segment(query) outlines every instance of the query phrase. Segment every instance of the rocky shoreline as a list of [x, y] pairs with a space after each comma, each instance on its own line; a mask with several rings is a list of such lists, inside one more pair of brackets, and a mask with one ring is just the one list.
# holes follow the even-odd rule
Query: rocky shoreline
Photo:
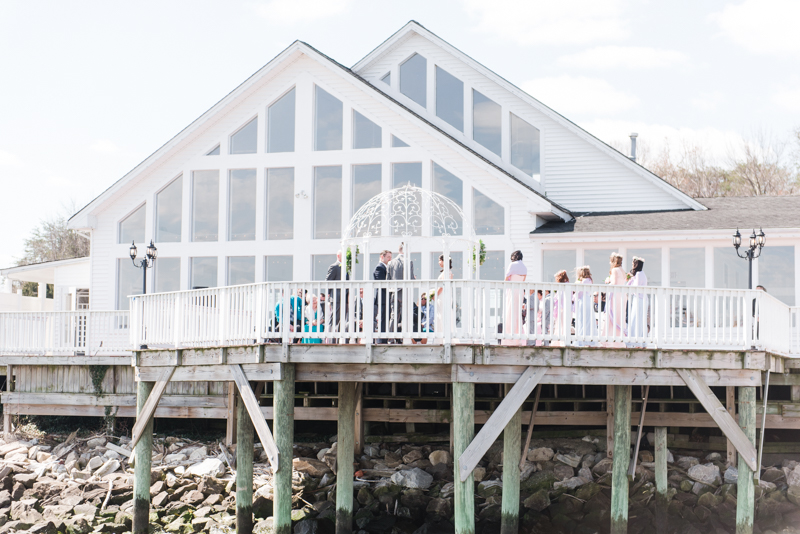
[[[133, 477], [128, 438], [101, 435], [84, 438], [73, 435], [35, 439], [11, 438], [0, 440], [0, 534], [12, 532], [87, 534], [94, 532], [120, 533], [130, 531]], [[453, 532], [453, 465], [447, 444], [408, 444], [386, 443], [368, 445], [356, 460], [354, 532], [370, 534], [429, 534]], [[604, 439], [590, 438], [534, 440], [521, 476], [520, 532], [607, 533], [609, 522], [611, 462], [606, 456]], [[175, 437], [155, 438], [150, 492], [152, 501], [150, 518], [152, 531], [185, 534], [196, 532], [234, 532], [235, 520], [235, 453], [218, 442], [201, 443]], [[671, 450], [669, 461], [669, 531], [684, 534], [735, 532], [737, 470], [724, 464], [721, 454]], [[336, 441], [294, 444], [293, 523], [296, 534], [332, 533], [335, 518]], [[800, 463], [785, 459], [780, 465], [764, 467], [756, 493], [756, 532], [782, 534], [800, 533]], [[475, 470], [477, 533], [499, 532], [502, 488], [502, 442], [494, 445]], [[629, 533], [634, 534], [655, 531], [655, 494], [652, 451], [642, 450], [630, 492]], [[254, 513], [257, 533], [272, 532], [272, 472], [259, 445], [254, 449]]]

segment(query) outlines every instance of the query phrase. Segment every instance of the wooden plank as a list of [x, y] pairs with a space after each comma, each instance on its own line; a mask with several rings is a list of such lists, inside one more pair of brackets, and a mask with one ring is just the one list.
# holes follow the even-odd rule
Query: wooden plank
[[182, 361], [179, 361], [179, 350], [168, 350], [154, 351], [140, 351], [138, 359], [137, 366], [143, 367], [148, 366], [176, 366], [182, 364]]
[[[54, 405], [22, 405], [6, 405], [5, 408], [8, 413], [18, 415], [76, 416], [106, 417], [105, 406], [76, 406]], [[154, 414], [155, 418], [211, 419], [226, 419], [226, 408], [180, 407], [164, 407], [159, 404]], [[114, 416], [136, 418], [136, 410], [134, 406], [123, 406], [121, 407], [113, 407], [112, 412]]]
[[19, 365], [23, 366], [46, 365], [46, 366], [55, 365], [71, 366], [76, 365], [82, 366], [89, 365], [131, 365], [132, 361], [131, 354], [122, 354], [120, 355], [76, 356], [49, 356], [27, 355], [6, 355], [0, 356], [0, 365]]
[[[153, 387], [151, 393], [147, 396], [147, 400], [141, 409], [137, 414], [137, 419], [132, 431], [131, 448], [134, 448], [151, 421], [160, 399], [163, 394], [170, 379], [175, 371], [175, 367], [169, 367], [160, 369], [160, 376]], [[150, 433], [152, 436], [152, 429]]]
[[475, 485], [472, 470], [467, 470], [468, 476], [466, 481], [461, 481], [459, 474], [464, 471], [460, 467], [460, 458], [472, 441], [474, 434], [474, 412], [475, 396], [473, 383], [463, 383], [455, 382], [453, 386], [453, 411], [454, 415], [453, 436], [455, 478], [454, 483], [454, 526], [457, 534], [475, 534], [475, 501], [474, 497]]
[[690, 389], [722, 431], [731, 442], [752, 471], [756, 471], [756, 451], [753, 445], [742, 431], [711, 390], [702, 380], [694, 370], [688, 369], [679, 369], [678, 372]]
[[628, 514], [629, 479], [627, 475], [630, 461], [631, 415], [631, 386], [614, 386], [614, 447], [612, 464], [611, 526], [610, 534], [627, 534]]
[[183, 349], [182, 360], [182, 365], [208, 365], [219, 364], [224, 350], [222, 347], [215, 347], [213, 348], [191, 349]]
[[276, 534], [291, 534], [292, 522], [291, 518], [292, 506], [292, 462], [293, 456], [295, 409], [294, 403], [295, 385], [295, 364], [283, 364], [282, 380], [274, 382], [274, 412], [276, 416], [273, 424], [276, 442], [279, 452], [279, 461], [284, 463], [273, 478], [274, 510], [274, 526]]
[[[752, 467], [745, 457], [740, 452], [738, 466], [739, 475], [737, 485], [736, 534], [752, 534], [753, 529], [755, 506], [754, 483], [754, 475], [756, 468]], [[754, 448], [756, 433], [756, 387], [741, 387], [739, 391], [739, 411], [741, 428], [737, 427], [749, 445]]]
[[[501, 506], [501, 534], [519, 534], [520, 483], [521, 431], [522, 424], [521, 411], [517, 410], [507, 424], [503, 432], [503, 457], [502, 476], [503, 486]], [[510, 385], [505, 385], [507, 395], [510, 390]]]
[[[242, 401], [245, 395], [240, 393], [241, 396], [237, 404], [236, 425], [236, 484], [235, 505], [236, 533], [251, 534], [253, 530], [253, 438], [253, 423], [246, 407], [247, 403]], [[249, 383], [245, 382], [245, 386], [239, 389], [250, 390]], [[260, 413], [256, 413], [255, 417], [263, 422]]]
[[261, 416], [260, 408], [251, 388], [245, 373], [240, 365], [229, 365], [230, 370], [239, 392], [252, 421], [261, 442], [266, 452], [274, 473], [279, 470], [279, 456], [277, 448], [271, 432], [263, 416]]
[[[149, 529], [150, 494], [152, 453], [153, 449], [153, 424], [152, 413], [147, 412], [150, 407], [154, 409], [158, 402], [157, 396], [160, 396], [174, 368], [166, 368], [163, 375], [165, 379], [163, 384], [154, 384], [150, 382], [142, 382], [138, 383], [137, 400], [137, 420], [134, 429], [134, 440], [130, 443], [136, 459], [134, 465], [132, 531], [137, 534], [147, 534]], [[160, 392], [156, 392], [156, 388], [160, 388]], [[150, 401], [155, 398], [155, 402]]]
[[[732, 386], [726, 386], [726, 408], [732, 417], [736, 418], [735, 397], [735, 388]], [[731, 441], [726, 439], [726, 463], [728, 466], [732, 466], [736, 465], [736, 451]]]
[[[229, 365], [221, 365], [204, 365], [200, 366], [186, 365], [177, 367], [172, 382], [221, 381], [225, 382], [234, 381]], [[249, 381], [280, 380], [280, 364], [244, 364], [240, 366]], [[154, 381], [160, 372], [159, 367], [136, 367], [136, 381]]]
[[667, 439], [667, 427], [655, 427], [655, 468], [656, 500], [656, 526], [657, 534], [666, 534], [668, 531], [668, 508], [669, 504], [668, 481], [668, 473], [667, 460], [668, 456]]
[[354, 429], [356, 394], [356, 382], [340, 382], [338, 386], [338, 407], [337, 462], [336, 523], [336, 534], [352, 533], [353, 498], [354, 456]]
[[235, 443], [236, 425], [236, 389], [234, 381], [225, 383], [227, 388], [226, 403], [226, 438], [225, 442], [228, 447]]
[[[13, 404], [31, 404], [79, 406], [136, 406], [136, 396], [124, 394], [107, 394], [100, 396], [76, 393], [21, 393], [15, 392], [2, 394], [2, 403]], [[159, 407], [225, 407], [225, 398], [220, 396], [203, 396], [169, 395], [164, 394], [159, 403]]]
[[[770, 377], [770, 384], [773, 385], [785, 386], [800, 387], [800, 373], [791, 373], [793, 374], [786, 373], [775, 373], [773, 372]], [[800, 398], [794, 399], [794, 396], [792, 400], [800, 400]]]
[[459, 459], [460, 478], [462, 482], [466, 481], [480, 460], [500, 434], [531, 393], [547, 369], [542, 367], [530, 367], [519, 379], [475, 438], [469, 445]]
[[338, 382], [342, 381], [371, 382], [438, 383], [447, 383], [451, 381], [452, 365], [432, 364], [423, 366], [407, 364], [366, 364], [362, 363], [355, 364], [347, 364], [325, 365], [301, 363], [296, 364], [297, 381]]
[[260, 353], [259, 346], [252, 345], [254, 346], [245, 346], [231, 347], [227, 349], [227, 364], [246, 364], [259, 363]]

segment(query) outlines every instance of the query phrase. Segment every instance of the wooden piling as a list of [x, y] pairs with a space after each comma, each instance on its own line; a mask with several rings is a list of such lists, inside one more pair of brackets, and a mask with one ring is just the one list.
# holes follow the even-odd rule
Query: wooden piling
[[668, 522], [668, 480], [667, 459], [668, 455], [667, 442], [667, 427], [655, 427], [655, 473], [656, 495], [656, 529], [658, 534], [666, 534]]
[[337, 477], [336, 500], [336, 534], [352, 534], [353, 493], [355, 429], [356, 384], [352, 382], [339, 382], [338, 389], [338, 425], [337, 448]]
[[[520, 483], [521, 431], [522, 417], [520, 408], [508, 423], [504, 430], [503, 437], [503, 466], [502, 483], [501, 534], [517, 534], [519, 530], [518, 526], [519, 522]], [[511, 385], [506, 385], [506, 395], [511, 388]]]
[[[736, 534], [752, 534], [753, 529], [755, 501], [754, 492], [754, 473], [739, 454], [738, 465], [737, 498], [736, 527]], [[748, 386], [739, 388], [739, 425], [753, 445], [755, 445], [756, 427], [756, 388]]]
[[[153, 421], [152, 416], [144, 428], [141, 437], [135, 447], [134, 485], [133, 492], [133, 506], [132, 529], [133, 534], [148, 534], [149, 528], [151, 466], [153, 446]], [[148, 397], [154, 388], [154, 382], [139, 381], [137, 389], [137, 414], [140, 414]]]
[[253, 530], [253, 467], [254, 445], [254, 428], [242, 397], [237, 395], [236, 410], [236, 528], [237, 534], [251, 534]]
[[474, 406], [475, 402], [474, 383], [453, 383], [454, 457], [455, 481], [454, 495], [455, 529], [456, 534], [474, 534], [475, 530], [474, 521], [474, 475], [471, 473], [465, 482], [461, 482], [459, 462], [459, 458], [470, 444], [474, 436]]
[[275, 439], [279, 454], [279, 468], [274, 477], [274, 526], [276, 534], [291, 534], [292, 528], [291, 516], [292, 506], [292, 479], [293, 457], [294, 423], [295, 365], [290, 363], [282, 364], [282, 380], [274, 380], [274, 414], [273, 427]]
[[627, 533], [629, 484], [628, 473], [630, 458], [631, 410], [631, 386], [614, 386], [614, 443], [612, 473], [611, 522], [611, 534], [623, 534]]

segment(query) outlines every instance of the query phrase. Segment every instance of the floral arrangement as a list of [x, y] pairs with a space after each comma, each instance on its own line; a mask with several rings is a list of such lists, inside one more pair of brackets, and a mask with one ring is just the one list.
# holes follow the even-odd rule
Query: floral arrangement
[[[353, 271], [352, 270], [352, 248], [348, 247], [346, 251], [346, 270], [348, 274], [352, 275]], [[359, 247], [356, 244], [355, 253], [356, 257], [355, 259], [355, 263], [358, 264]]]
[[[479, 252], [480, 256], [479, 260], [481, 265], [483, 265], [487, 258], [486, 247], [483, 241], [479, 239]], [[476, 251], [474, 245], [473, 247], [472, 253], [473, 265], [476, 258]]]

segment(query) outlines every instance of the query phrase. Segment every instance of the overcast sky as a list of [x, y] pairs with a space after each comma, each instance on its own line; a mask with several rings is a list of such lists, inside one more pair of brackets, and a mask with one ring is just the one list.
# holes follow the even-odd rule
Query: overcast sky
[[40, 220], [85, 204], [135, 166], [297, 38], [305, 41], [347, 66], [351, 66], [411, 18], [606, 142], [620, 141], [635, 130], [645, 142], [657, 146], [665, 139], [687, 139], [704, 144], [720, 159], [740, 136], [761, 128], [783, 137], [800, 124], [800, 0], [673, 1], [575, 0], [564, 2], [532, 0], [409, 0], [390, 2], [375, 0], [174, 1], [166, 0], [133, 2], [4, 0], [0, 12], [0, 229], [0, 266], [9, 266], [23, 253], [23, 240]]

